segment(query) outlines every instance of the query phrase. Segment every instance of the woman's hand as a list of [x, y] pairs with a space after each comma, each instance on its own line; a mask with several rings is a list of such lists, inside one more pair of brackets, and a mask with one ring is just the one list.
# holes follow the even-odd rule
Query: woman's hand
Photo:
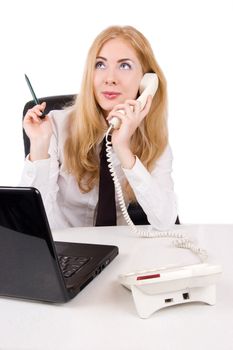
[[[127, 168], [131, 168], [135, 162], [135, 158], [130, 149], [130, 142], [131, 138], [135, 131], [146, 116], [150, 109], [152, 101], [152, 96], [149, 96], [146, 103], [145, 107], [141, 110], [140, 102], [136, 100], [128, 100], [123, 104], [116, 105], [107, 117], [107, 121], [110, 121], [112, 117], [116, 117], [120, 119], [121, 123], [120, 128], [113, 131], [112, 136], [112, 143], [114, 150], [117, 154], [120, 160], [123, 167]], [[124, 113], [120, 112], [121, 109]]]
[[[110, 121], [112, 117], [116, 117], [120, 119], [121, 123], [120, 128], [114, 131], [112, 137], [112, 143], [114, 148], [120, 146], [129, 147], [131, 138], [137, 128], [141, 123], [148, 113], [150, 109], [153, 97], [149, 96], [146, 103], [145, 107], [141, 110], [140, 102], [136, 100], [128, 100], [123, 104], [116, 105], [113, 109], [109, 114], [106, 121]], [[124, 113], [120, 112], [123, 111]]]
[[38, 139], [43, 139], [50, 138], [52, 134], [52, 128], [51, 123], [48, 117], [46, 115], [43, 119], [39, 119], [46, 106], [45, 102], [42, 103], [42, 104], [34, 106], [33, 108], [28, 110], [24, 118], [23, 122], [23, 126], [26, 133], [30, 140], [31, 141]]
[[35, 160], [48, 158], [48, 150], [50, 141], [52, 134], [52, 125], [50, 119], [46, 116], [42, 119], [39, 118], [47, 105], [44, 101], [42, 104], [34, 106], [33, 108], [28, 110], [24, 118], [23, 122], [23, 126], [26, 133], [30, 140], [30, 159]]

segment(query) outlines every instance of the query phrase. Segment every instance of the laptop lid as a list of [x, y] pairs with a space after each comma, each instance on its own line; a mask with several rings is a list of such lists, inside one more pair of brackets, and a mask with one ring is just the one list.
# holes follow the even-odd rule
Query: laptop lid
[[[54, 242], [52, 236], [41, 196], [37, 189], [30, 187], [0, 187], [0, 295], [3, 296], [47, 301], [52, 302], [65, 302], [71, 299], [81, 290], [110, 263], [118, 253], [118, 248], [114, 246], [90, 244], [85, 244], [62, 242]], [[70, 270], [66, 268], [65, 273], [61, 268], [68, 257], [72, 257], [72, 261], [78, 257], [78, 262], [75, 263], [77, 271], [71, 271], [71, 276], [69, 276]], [[58, 261], [62, 259], [62, 264]]]

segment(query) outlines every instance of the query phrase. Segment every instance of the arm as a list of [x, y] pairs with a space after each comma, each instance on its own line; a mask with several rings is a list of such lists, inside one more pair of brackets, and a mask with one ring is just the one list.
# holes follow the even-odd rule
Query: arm
[[[141, 111], [139, 101], [129, 100], [123, 104], [115, 106], [109, 114], [107, 121], [114, 116], [119, 118], [121, 122], [120, 128], [113, 131], [112, 140], [113, 148], [116, 153], [125, 174], [132, 188], [139, 203], [145, 212], [149, 221], [153, 227], [159, 230], [165, 230], [169, 228], [176, 222], [177, 212], [176, 200], [173, 188], [173, 182], [171, 177], [172, 165], [172, 155], [169, 147], [165, 150], [162, 156], [156, 162], [155, 167], [150, 174], [137, 157], [134, 156], [130, 148], [130, 141], [132, 136], [137, 128], [149, 112], [152, 100], [150, 95], [145, 106]], [[124, 114], [118, 111], [123, 110]]]
[[168, 145], [167, 147], [162, 155], [157, 161], [154, 168], [150, 174], [137, 157], [136, 161], [132, 169], [123, 169], [126, 177], [134, 192], [138, 202], [142, 207], [146, 214], [149, 222], [155, 229], [162, 230], [167, 230], [175, 223], [177, 215], [177, 210], [176, 197], [174, 191], [173, 181], [171, 177], [172, 167], [172, 155], [170, 147]]
[[64, 120], [66, 116], [63, 111], [51, 112], [47, 117], [52, 129], [52, 135], [50, 138], [48, 148], [46, 142], [44, 144], [39, 142], [36, 145], [35, 141], [31, 146], [30, 153], [26, 158], [22, 174], [21, 180], [19, 185], [33, 187], [37, 188], [41, 193], [51, 228], [64, 227], [69, 226], [58, 206], [57, 201], [57, 197], [59, 190], [58, 180], [60, 171], [60, 157], [59, 153], [63, 143], [63, 141], [58, 129], [61, 130], [61, 134], [64, 135]]

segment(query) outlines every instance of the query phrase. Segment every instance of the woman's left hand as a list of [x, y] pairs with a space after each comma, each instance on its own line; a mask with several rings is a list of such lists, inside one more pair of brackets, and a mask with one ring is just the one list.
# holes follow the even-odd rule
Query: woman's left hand
[[130, 141], [132, 136], [137, 128], [149, 112], [151, 106], [152, 100], [152, 96], [148, 96], [148, 98], [145, 107], [141, 110], [140, 102], [136, 100], [126, 100], [124, 104], [120, 104], [115, 106], [108, 116], [106, 121], [110, 121], [112, 117], [116, 117], [120, 119], [121, 123], [120, 128], [113, 131], [112, 136], [112, 144], [114, 149], [117, 153], [121, 150], [130, 150]]
[[108, 122], [112, 117], [116, 117], [120, 119], [121, 123], [120, 128], [113, 131], [112, 136], [112, 142], [113, 148], [117, 155], [120, 161], [123, 168], [130, 169], [134, 166], [136, 159], [130, 148], [130, 141], [132, 136], [137, 128], [149, 112], [151, 106], [152, 100], [152, 96], [148, 96], [148, 98], [145, 107], [141, 110], [140, 102], [136, 100], [128, 100], [123, 104], [116, 105], [106, 118]]

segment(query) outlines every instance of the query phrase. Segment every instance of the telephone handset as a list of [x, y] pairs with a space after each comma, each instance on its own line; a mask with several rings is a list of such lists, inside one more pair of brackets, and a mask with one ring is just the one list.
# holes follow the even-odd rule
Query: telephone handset
[[[144, 107], [146, 103], [147, 99], [149, 95], [154, 96], [157, 90], [159, 82], [157, 74], [153, 73], [146, 73], [143, 77], [140, 83], [139, 90], [140, 95], [136, 101], [140, 101], [141, 109], [141, 111]], [[115, 117], [114, 117], [109, 121], [109, 125], [110, 125], [115, 129], [119, 129], [121, 122], [119, 118]], [[123, 110], [119, 110], [119, 112], [124, 113], [124, 111]]]

